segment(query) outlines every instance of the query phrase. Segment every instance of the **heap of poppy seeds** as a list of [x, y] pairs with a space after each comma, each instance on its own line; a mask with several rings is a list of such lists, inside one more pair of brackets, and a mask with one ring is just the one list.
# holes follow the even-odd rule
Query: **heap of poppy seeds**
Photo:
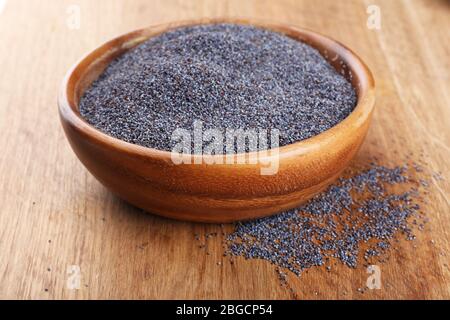
[[[416, 201], [419, 191], [408, 175], [408, 166], [389, 168], [373, 164], [370, 168], [351, 177], [341, 179], [334, 185], [299, 208], [266, 218], [237, 223], [234, 231], [226, 238], [227, 254], [234, 256], [242, 256], [249, 259], [263, 259], [269, 261], [279, 267], [287, 269], [298, 275], [307, 268], [324, 265], [331, 258], [337, 259], [349, 267], [356, 267], [361, 254], [366, 260], [380, 255], [388, 249], [397, 232], [403, 233], [409, 241], [414, 239], [410, 217], [421, 218], [420, 206]], [[396, 193], [388, 189], [401, 186], [403, 190]], [[363, 243], [366, 248], [362, 251]]]
[[171, 151], [175, 142], [171, 140], [173, 131], [180, 128], [192, 130], [194, 121], [202, 121], [204, 129], [262, 129], [266, 130], [277, 129], [280, 133], [279, 145], [282, 146], [314, 136], [334, 126], [348, 116], [355, 107], [357, 99], [353, 86], [325, 60], [316, 49], [279, 33], [255, 27], [230, 24], [217, 24], [179, 28], [150, 39], [115, 59], [86, 91], [80, 102], [80, 114], [91, 124], [105, 133], [128, 142], [148, 147]]

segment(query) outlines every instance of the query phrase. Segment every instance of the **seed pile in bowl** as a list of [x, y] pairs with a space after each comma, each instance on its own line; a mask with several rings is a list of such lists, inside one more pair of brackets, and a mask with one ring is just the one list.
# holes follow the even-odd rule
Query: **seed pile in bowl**
[[202, 121], [204, 129], [276, 129], [280, 131], [279, 146], [290, 144], [316, 135], [334, 126], [348, 116], [355, 107], [357, 98], [352, 85], [329, 64], [314, 48], [281, 34], [255, 27], [229, 24], [215, 24], [180, 28], [150, 39], [114, 60], [84, 94], [80, 102], [80, 114], [92, 125], [107, 134], [131, 143], [163, 150], [172, 150], [174, 143], [171, 139], [173, 132], [179, 128], [192, 130], [194, 121]]

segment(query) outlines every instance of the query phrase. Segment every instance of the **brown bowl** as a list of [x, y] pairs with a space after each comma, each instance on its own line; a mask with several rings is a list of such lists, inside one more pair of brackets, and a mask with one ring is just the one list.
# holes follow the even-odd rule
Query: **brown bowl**
[[[164, 24], [128, 33], [106, 43], [86, 56], [71, 69], [65, 78], [58, 99], [60, 117], [67, 137], [75, 153], [88, 170], [105, 186], [120, 197], [136, 206], [156, 214], [177, 219], [208, 222], [225, 222], [266, 216], [297, 206], [327, 187], [344, 169], [360, 148], [368, 129], [374, 104], [374, 80], [367, 66], [350, 50], [338, 42], [317, 33], [292, 26], [272, 24], [246, 20], [230, 19], [216, 19]], [[235, 155], [235, 160], [247, 157], [246, 164], [187, 164], [175, 165], [172, 161], [170, 152], [139, 146], [108, 136], [87, 123], [79, 114], [78, 103], [84, 91], [103, 71], [112, 59], [149, 38], [181, 26], [221, 22], [249, 24], [280, 32], [314, 47], [340, 72], [352, 82], [358, 97], [357, 106], [349, 116], [334, 127], [311, 138], [279, 148], [271, 154], [257, 152]], [[267, 163], [278, 161], [278, 173], [273, 175], [262, 175], [261, 170]], [[192, 160], [199, 160], [200, 155], [193, 155]], [[251, 164], [257, 159], [261, 160], [256, 164]]]

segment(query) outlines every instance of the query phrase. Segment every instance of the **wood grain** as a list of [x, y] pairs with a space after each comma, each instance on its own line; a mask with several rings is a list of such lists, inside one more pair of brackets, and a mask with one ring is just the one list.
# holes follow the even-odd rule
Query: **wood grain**
[[[119, 298], [247, 298], [304, 299], [327, 298], [361, 299], [450, 298], [450, 209], [448, 196], [450, 192], [450, 150], [449, 65], [450, 45], [448, 36], [450, 5], [446, 0], [320, 1], [153, 1], [9, 0], [0, 15], [0, 128], [0, 298], [84, 299]], [[163, 22], [221, 16], [236, 16], [277, 21], [301, 26], [324, 33], [354, 49], [370, 66], [376, 79], [378, 94], [372, 128], [354, 164], [359, 166], [374, 156], [387, 165], [402, 164], [407, 154], [421, 155], [430, 170], [442, 173], [444, 180], [433, 179], [424, 209], [430, 221], [414, 242], [401, 241], [391, 253], [389, 260], [382, 265], [382, 289], [359, 293], [356, 289], [364, 286], [367, 277], [366, 268], [349, 269], [337, 264], [330, 273], [321, 268], [311, 269], [300, 278], [290, 277], [290, 284], [295, 294], [280, 286], [274, 267], [264, 262], [239, 259], [232, 265], [225, 260], [221, 267], [216, 263], [222, 261], [221, 226], [178, 222], [149, 215], [128, 205], [110, 194], [92, 177], [72, 153], [59, 123], [56, 105], [58, 87], [67, 69], [84, 54], [106, 40], [128, 31]], [[367, 5], [377, 4], [381, 10], [381, 30], [367, 29]], [[71, 4], [80, 5], [81, 28], [72, 30], [67, 25], [68, 9]], [[76, 290], [69, 289], [67, 269], [74, 264], [81, 269], [81, 288]], [[219, 237], [208, 242], [207, 255], [198, 246], [194, 233], [219, 232]]]

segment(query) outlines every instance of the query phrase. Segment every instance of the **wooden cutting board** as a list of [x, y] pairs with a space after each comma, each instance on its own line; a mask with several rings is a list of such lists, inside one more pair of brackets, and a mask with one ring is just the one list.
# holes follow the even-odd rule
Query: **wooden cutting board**
[[[396, 299], [450, 298], [450, 204], [450, 140], [449, 57], [450, 3], [444, 0], [376, 1], [378, 7], [369, 7], [374, 1], [240, 1], [114, 1], [9, 0], [0, 9], [0, 133], [0, 298], [68, 299], [95, 298], [254, 298], [300, 299], [333, 298], [353, 299], [390, 298]], [[354, 49], [371, 67], [377, 83], [377, 101], [373, 125], [354, 165], [362, 165], [375, 155], [386, 165], [403, 164], [406, 155], [421, 157], [432, 172], [441, 172], [443, 179], [432, 178], [424, 209], [429, 221], [414, 241], [400, 241], [390, 253], [389, 259], [380, 265], [382, 287], [378, 290], [357, 290], [365, 286], [368, 275], [365, 267], [350, 269], [338, 264], [329, 272], [324, 268], [313, 268], [299, 278], [288, 276], [291, 289], [281, 286], [274, 266], [262, 261], [235, 260], [232, 265], [222, 255], [222, 230], [231, 231], [233, 226], [206, 225], [172, 221], [146, 214], [114, 197], [99, 184], [78, 161], [67, 143], [57, 117], [56, 96], [61, 79], [69, 67], [83, 54], [113, 36], [148, 25], [176, 20], [221, 16], [237, 16], [270, 20], [299, 25], [329, 35]], [[207, 250], [199, 249], [195, 234], [217, 232], [218, 236], [208, 242]], [[381, 17], [379, 28], [371, 22], [378, 9]]]

